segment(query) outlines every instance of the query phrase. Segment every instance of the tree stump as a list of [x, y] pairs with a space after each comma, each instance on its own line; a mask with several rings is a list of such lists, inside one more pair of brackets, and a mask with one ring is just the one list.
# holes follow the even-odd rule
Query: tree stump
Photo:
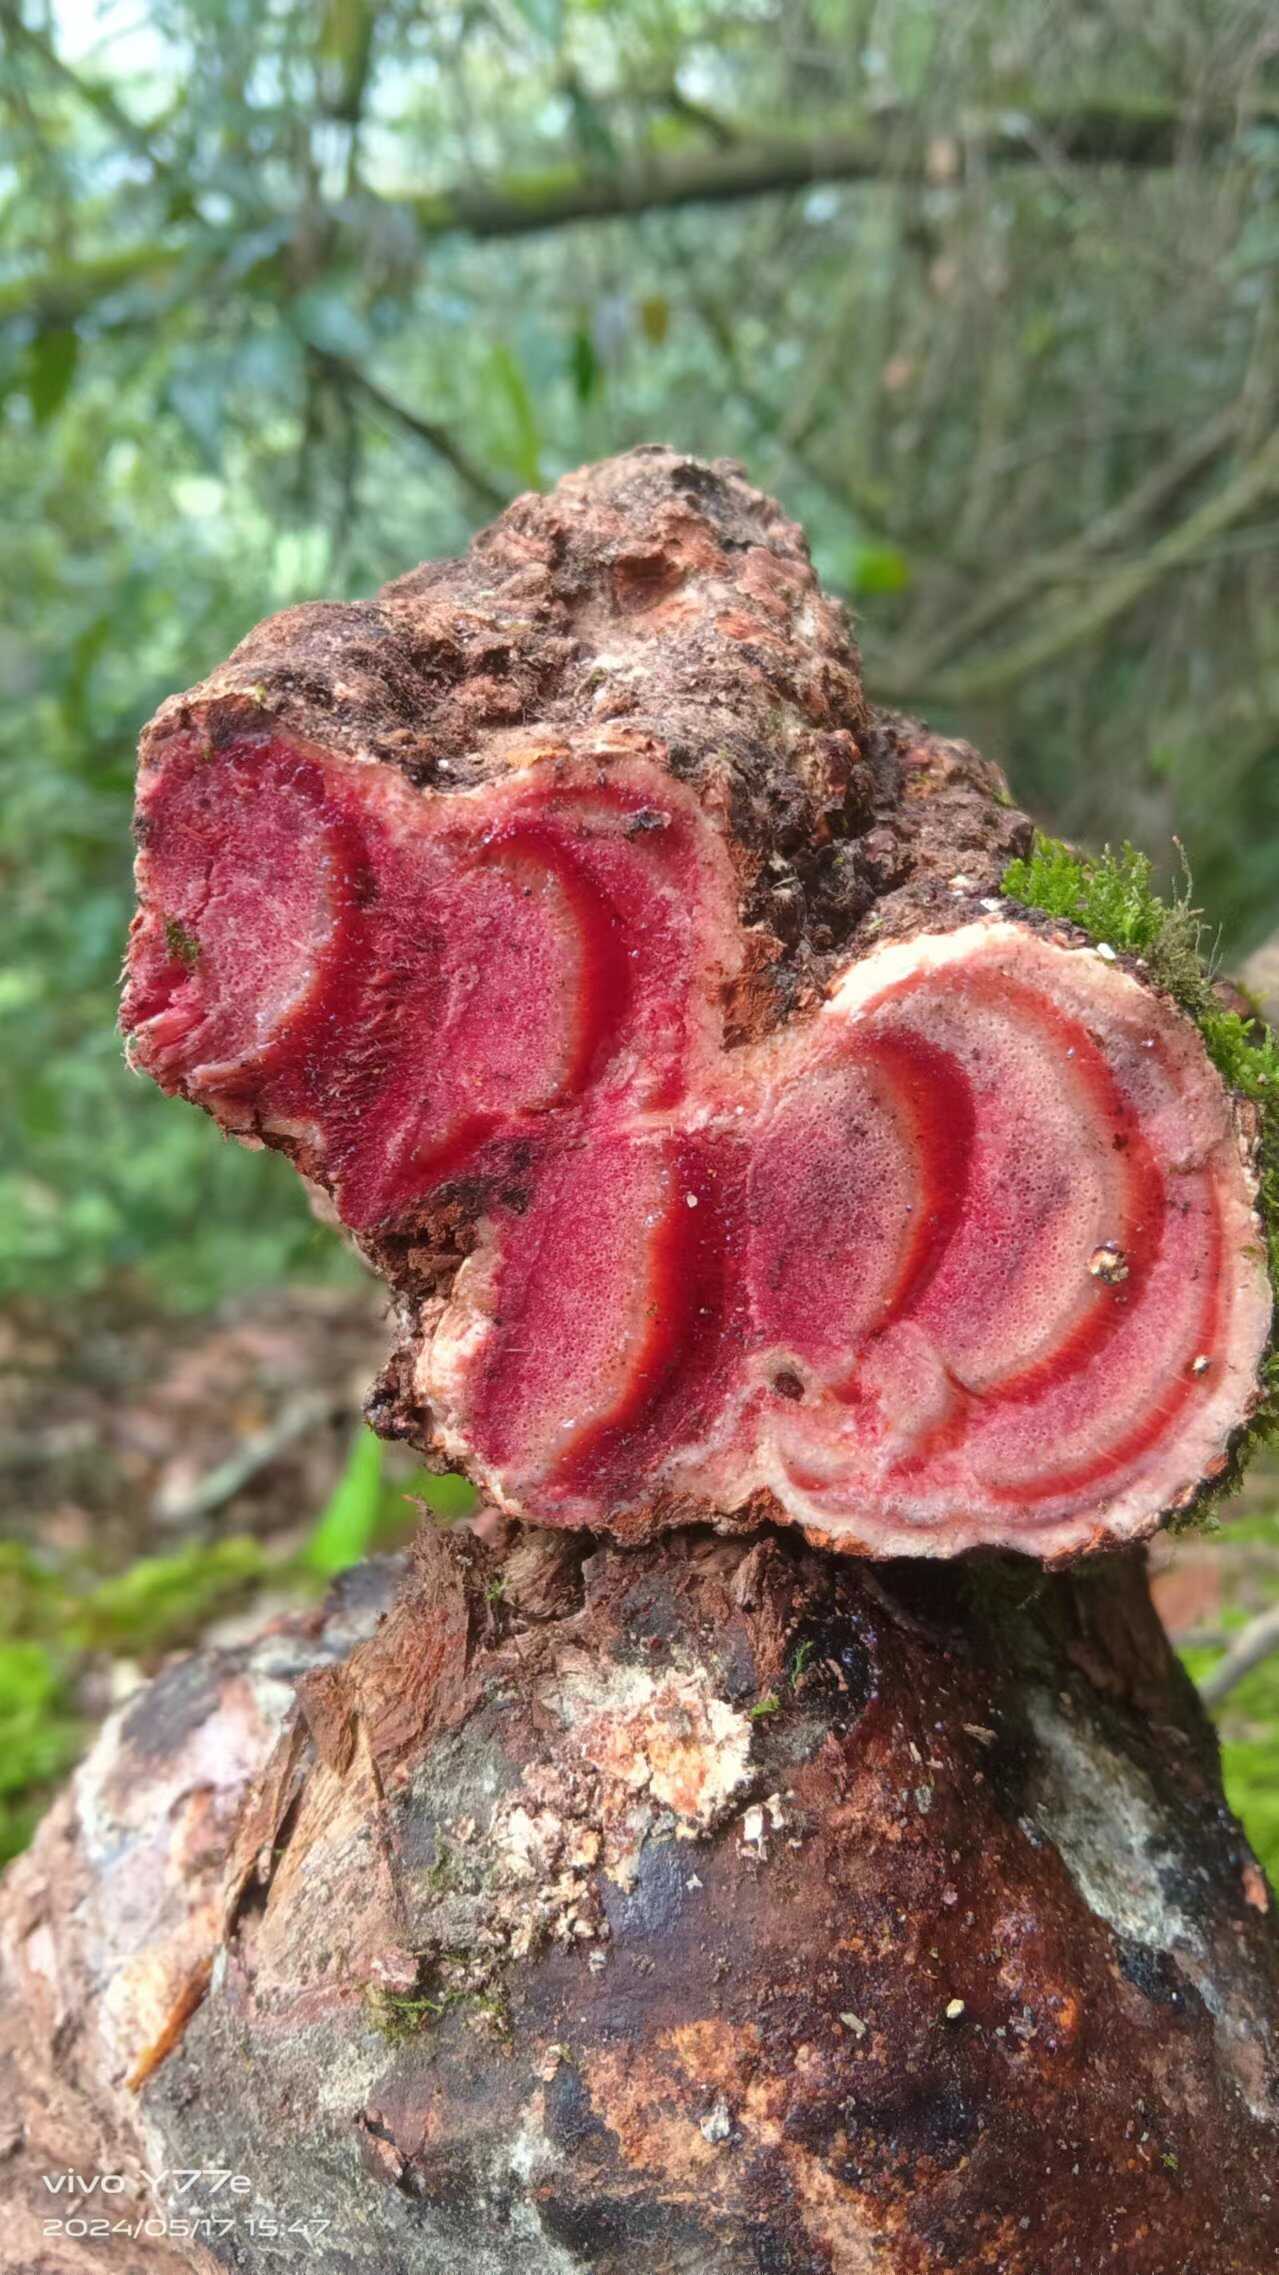
[[515, 505], [459, 562], [421, 570], [368, 603], [288, 611], [147, 730], [139, 790], [139, 899], [123, 1018], [135, 1061], [242, 1139], [284, 1151], [395, 1292], [400, 1341], [369, 1406], [374, 1425], [471, 1470], [492, 1501], [479, 1533], [422, 1533], [402, 1571], [375, 1564], [245, 1648], [177, 1662], [115, 1717], [7, 1883], [0, 1918], [0, 2028], [15, 2088], [7, 2138], [11, 2269], [174, 2268], [490, 2275], [1261, 2275], [1279, 2256], [1279, 1963], [1267, 1884], [1223, 1802], [1213, 1736], [1151, 1610], [1139, 1541], [1223, 1472], [1257, 1402], [1272, 1302], [1257, 1214], [1256, 1124], [1141, 961], [1005, 899], [1003, 870], [1030, 838], [994, 766], [866, 703], [848, 625], [815, 583], [800, 534], [732, 468], [637, 451]]
[[[1139, 1550], [1052, 1576], [1005, 1557], [976, 1568], [836, 1559], [771, 1530], [751, 1542], [686, 1530], [629, 1551], [575, 1534], [513, 1533], [500, 1549], [424, 1535], [396, 1604], [391, 1571], [350, 1576], [327, 1614], [295, 1619], [241, 1652], [196, 1654], [160, 1675], [110, 1725], [7, 1883], [3, 2011], [10, 2071], [6, 2270], [376, 2268], [380, 2275], [760, 2275], [1074, 2274], [1263, 2275], [1279, 2252], [1276, 1945], [1266, 1885], [1221, 1797], [1213, 1736], [1151, 1610]], [[128, 2193], [80, 2200], [44, 2185], [64, 2172], [123, 2174]], [[151, 2218], [149, 2239], [85, 2237], [87, 2221]]]

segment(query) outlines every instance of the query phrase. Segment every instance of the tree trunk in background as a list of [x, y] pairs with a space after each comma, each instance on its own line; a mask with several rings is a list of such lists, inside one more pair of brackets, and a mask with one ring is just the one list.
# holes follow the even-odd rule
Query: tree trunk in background
[[[772, 1532], [751, 1543], [683, 1533], [630, 1552], [579, 1535], [512, 1534], [500, 1545], [424, 1534], [393, 1609], [394, 1567], [350, 1574], [325, 1612], [284, 1621], [243, 1650], [201, 1653], [166, 1670], [116, 1716], [6, 1884], [3, 1905], [6, 2271], [176, 2268], [491, 2275], [863, 2275], [1094, 2275], [1263, 2275], [1279, 2254], [1279, 1959], [1267, 1885], [1223, 1801], [1212, 1734], [1151, 1610], [1139, 1551], [1052, 1578], [1010, 1557], [949, 1569], [835, 1560]], [[66, 2171], [124, 2174], [127, 2194], [83, 2201], [44, 2184]], [[150, 2238], [85, 2236], [74, 2219], [136, 2220], [152, 2211]], [[194, 2205], [211, 2217], [197, 2239], [180, 2232]]]

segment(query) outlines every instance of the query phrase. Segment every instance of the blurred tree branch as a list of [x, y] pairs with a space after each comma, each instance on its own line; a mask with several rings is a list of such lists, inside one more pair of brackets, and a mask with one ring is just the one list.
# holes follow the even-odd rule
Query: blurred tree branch
[[135, 121], [104, 82], [82, 76], [60, 56], [51, 40], [24, 21], [17, 0], [1, 0], [0, 25], [6, 41], [20, 51], [25, 50], [47, 72], [95, 112], [122, 143], [157, 172], [164, 171], [152, 147], [151, 130]]
[[883, 660], [883, 675], [894, 689], [931, 685], [948, 660], [1052, 586], [1094, 574], [1100, 555], [1139, 540], [1149, 522], [1216, 462], [1238, 431], [1240, 414], [1237, 404], [1217, 413], [1167, 454], [1133, 489], [1078, 537], [1019, 562], [1015, 571], [988, 584], [965, 610], [951, 612], [914, 646]]
[[[460, 232], [480, 239], [513, 238], [583, 222], [703, 203], [725, 203], [841, 182], [959, 183], [970, 167], [1042, 167], [1045, 148], [1058, 163], [1150, 169], [1171, 166], [1184, 151], [1212, 152], [1234, 144], [1244, 123], [1279, 126], [1279, 110], [1256, 110], [1249, 119], [1226, 114], [1189, 120], [1177, 107], [1092, 106], [967, 124], [962, 139], [923, 139], [891, 112], [857, 133], [787, 140], [743, 136], [717, 148], [697, 148], [611, 165], [572, 163], [534, 173], [401, 194], [388, 202], [412, 216], [423, 241]], [[69, 322], [92, 307], [105, 289], [174, 271], [190, 252], [190, 238], [180, 242], [159, 239], [107, 256], [61, 262], [41, 276], [8, 280], [0, 289], [0, 318], [26, 312], [42, 322]], [[136, 149], [142, 132], [125, 119], [118, 129]], [[81, 94], [96, 102], [96, 92], [69, 72]]]
[[1217, 492], [1173, 529], [1156, 540], [1139, 558], [1096, 574], [1085, 597], [1045, 617], [1035, 632], [973, 665], [929, 678], [907, 659], [898, 659], [888, 674], [875, 676], [878, 692], [917, 699], [924, 691], [937, 700], [961, 703], [997, 695], [1065, 655], [1130, 609], [1167, 575], [1193, 561], [1203, 549], [1271, 496], [1279, 493], [1279, 433], [1275, 433]]
[[1225, 1655], [1200, 1684], [1200, 1696], [1209, 1708], [1216, 1708], [1254, 1668], [1279, 1649], [1279, 1606], [1273, 1606], [1249, 1622], [1233, 1639]]
[[749, 415], [760, 437], [781, 448], [799, 469], [845, 511], [853, 512], [878, 531], [882, 526], [888, 499], [881, 487], [860, 480], [850, 469], [833, 470], [789, 432], [778, 408], [752, 381], [737, 342], [731, 318], [718, 297], [698, 284], [698, 265], [686, 246], [677, 242], [673, 255], [683, 278], [687, 299], [714, 349], [729, 387]]
[[[1000, 694], [1064, 656], [1123, 615], [1174, 570], [1187, 566], [1220, 536], [1279, 491], [1279, 434], [1274, 436], [1203, 504], [1134, 560], [1092, 574], [1088, 538], [1055, 554], [1054, 582], [1085, 575], [1091, 583], [1084, 601], [1072, 601], [1041, 621], [1037, 631], [957, 671], [931, 671], [923, 656], [895, 655], [873, 672], [877, 695], [895, 701], [917, 701], [925, 695], [940, 703], [969, 703]], [[1123, 524], [1141, 497], [1147, 506], [1155, 490], [1166, 485], [1153, 475], [1106, 520]], [[1038, 584], [1028, 563], [1021, 572], [1032, 599]], [[1179, 459], [1179, 488], [1194, 450], [1189, 445]], [[1010, 580], [1000, 587], [1001, 611], [1014, 600]], [[974, 606], [973, 614], [988, 614], [992, 593]]]
[[489, 513], [503, 509], [513, 494], [493, 481], [467, 454], [444, 426], [427, 418], [390, 396], [348, 359], [327, 350], [313, 348], [309, 351], [317, 365], [349, 396], [363, 401], [366, 405], [421, 441], [452, 469], [473, 502]]

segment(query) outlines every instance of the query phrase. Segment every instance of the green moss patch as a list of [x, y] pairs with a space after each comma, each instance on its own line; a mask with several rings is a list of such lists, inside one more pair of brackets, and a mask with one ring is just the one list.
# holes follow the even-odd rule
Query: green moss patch
[[417, 2037], [455, 2011], [502, 2037], [508, 2036], [510, 2024], [506, 1998], [500, 1983], [488, 1982], [477, 1985], [448, 1981], [451, 1955], [447, 1954], [437, 1963], [422, 1961], [417, 1985], [401, 1992], [373, 1986], [366, 1995], [366, 2005], [373, 2027], [392, 2044], [400, 2044]]
[[1081, 856], [1064, 843], [1037, 833], [1030, 858], [1013, 861], [1003, 874], [1002, 889], [1009, 898], [1075, 924], [1095, 941], [1144, 959], [1154, 983], [1170, 992], [1197, 1020], [1213, 1006], [1211, 971], [1201, 951], [1202, 915], [1190, 904], [1188, 876], [1185, 891], [1168, 901], [1155, 891], [1150, 860], [1130, 845], [1092, 857]]

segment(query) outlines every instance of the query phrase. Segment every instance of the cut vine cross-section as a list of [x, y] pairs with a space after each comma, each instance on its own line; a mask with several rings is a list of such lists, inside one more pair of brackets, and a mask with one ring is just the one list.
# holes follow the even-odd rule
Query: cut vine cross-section
[[398, 1291], [406, 1335], [372, 1408], [379, 1424], [464, 1464], [509, 1511], [634, 1537], [673, 1521], [791, 1519], [828, 1544], [884, 1556], [1011, 1544], [1050, 1558], [1145, 1532], [1218, 1470], [1253, 1401], [1271, 1311], [1246, 1130], [1192, 1023], [1115, 958], [997, 898], [998, 875], [1026, 829], [984, 761], [866, 710], [845, 625], [814, 584], [798, 534], [730, 470], [640, 451], [518, 504], [459, 563], [417, 573], [367, 606], [295, 611], [264, 626], [206, 687], [166, 707], [147, 736], [139, 795], [139, 892], [124, 1017], [135, 1062], [238, 1133], [288, 1151]]

